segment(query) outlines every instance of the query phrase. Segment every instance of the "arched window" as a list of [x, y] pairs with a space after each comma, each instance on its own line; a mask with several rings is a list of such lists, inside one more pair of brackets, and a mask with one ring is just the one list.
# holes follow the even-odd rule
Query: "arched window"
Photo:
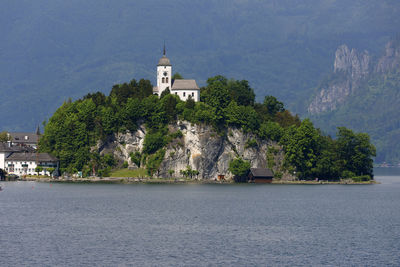
[[186, 95], [186, 93], [184, 91], [183, 94], [184, 98]]
[[165, 83], [165, 79], [166, 78], [162, 77], [162, 83]]
[[166, 77], [166, 83], [168, 83], [168, 77]]

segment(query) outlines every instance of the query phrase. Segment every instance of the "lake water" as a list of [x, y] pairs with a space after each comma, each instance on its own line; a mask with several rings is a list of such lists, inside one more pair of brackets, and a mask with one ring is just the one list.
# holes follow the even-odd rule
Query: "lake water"
[[332, 265], [400, 266], [400, 169], [376, 169], [376, 179], [382, 184], [372, 185], [166, 185], [57, 184], [26, 182], [1, 182], [4, 190], [0, 192], [0, 266], [76, 266], [87, 265], [110, 266], [183, 266], [260, 266]]

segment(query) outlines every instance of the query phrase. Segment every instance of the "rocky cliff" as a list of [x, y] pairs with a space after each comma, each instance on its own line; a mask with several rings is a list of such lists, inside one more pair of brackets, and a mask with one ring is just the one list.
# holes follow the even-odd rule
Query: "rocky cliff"
[[370, 73], [370, 56], [367, 50], [361, 53], [354, 49], [350, 50], [346, 45], [342, 45], [337, 50], [335, 54], [334, 69], [334, 73], [330, 79], [318, 89], [318, 92], [310, 104], [308, 108], [309, 113], [314, 114], [328, 111], [335, 110], [339, 104], [343, 103], [350, 94], [357, 90], [361, 83]]
[[371, 61], [371, 57], [367, 51], [359, 52], [354, 49], [350, 50], [346, 45], [341, 45], [335, 53], [334, 68], [333, 74], [324, 81], [319, 87], [315, 96], [312, 100], [308, 107], [308, 112], [311, 114], [318, 114], [323, 112], [336, 110], [339, 106], [347, 100], [349, 96], [362, 87], [365, 81], [369, 79], [374, 74], [383, 74], [398, 70], [400, 66], [400, 40], [392, 40], [386, 44], [384, 54], [377, 62], [373, 63]]
[[[211, 126], [194, 124], [184, 121], [180, 121], [175, 124], [169, 126], [170, 132], [182, 131], [183, 136], [173, 140], [167, 145], [164, 157], [156, 174], [159, 177], [170, 177], [173, 170], [173, 176], [177, 177], [181, 176], [180, 171], [189, 168], [199, 171], [197, 178], [204, 179], [215, 179], [220, 175], [225, 175], [225, 179], [231, 179], [232, 175], [228, 170], [229, 162], [238, 156], [250, 162], [252, 167], [269, 167], [273, 170], [275, 174], [282, 173], [284, 179], [291, 179], [290, 175], [282, 172], [283, 152], [280, 146], [274, 142], [261, 140], [251, 133], [244, 133], [238, 129], [232, 128], [228, 129], [228, 136], [222, 136], [215, 132]], [[98, 148], [101, 153], [113, 153], [116, 158], [121, 162], [127, 161], [130, 168], [137, 168], [130, 158], [130, 153], [138, 151], [142, 152], [146, 129], [141, 125], [135, 133], [127, 132], [123, 134], [115, 134], [111, 139], [104, 143], [99, 144]]]
[[398, 69], [400, 68], [400, 40], [397, 40], [393, 41], [389, 41], [385, 47], [385, 54], [379, 60], [376, 66], [375, 71], [379, 73], [386, 73], [393, 70]]

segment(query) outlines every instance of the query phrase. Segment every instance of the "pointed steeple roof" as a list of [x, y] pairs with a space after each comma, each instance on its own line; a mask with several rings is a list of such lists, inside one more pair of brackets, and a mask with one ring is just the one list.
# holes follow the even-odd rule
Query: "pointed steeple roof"
[[40, 128], [38, 124], [35, 132], [37, 136], [38, 135], [41, 135], [40, 130]]
[[166, 56], [166, 52], [165, 43], [164, 41], [163, 51], [163, 55], [161, 59], [160, 58], [158, 65], [156, 66], [172, 66], [169, 59]]

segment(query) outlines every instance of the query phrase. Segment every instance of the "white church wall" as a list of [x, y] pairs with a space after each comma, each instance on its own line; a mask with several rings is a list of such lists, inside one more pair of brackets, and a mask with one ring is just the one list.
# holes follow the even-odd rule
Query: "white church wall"
[[[171, 88], [171, 83], [172, 71], [172, 67], [170, 66], [157, 66], [157, 81], [158, 93], [160, 97], [162, 93], [168, 86], [170, 90]], [[163, 74], [166, 72], [166, 75]], [[164, 77], [164, 81], [163, 83], [163, 79]], [[168, 80], [168, 82], [165, 81]]]
[[201, 101], [200, 100], [200, 90], [172, 90], [171, 93], [179, 96], [181, 100], [186, 101], [190, 95], [195, 102]]

